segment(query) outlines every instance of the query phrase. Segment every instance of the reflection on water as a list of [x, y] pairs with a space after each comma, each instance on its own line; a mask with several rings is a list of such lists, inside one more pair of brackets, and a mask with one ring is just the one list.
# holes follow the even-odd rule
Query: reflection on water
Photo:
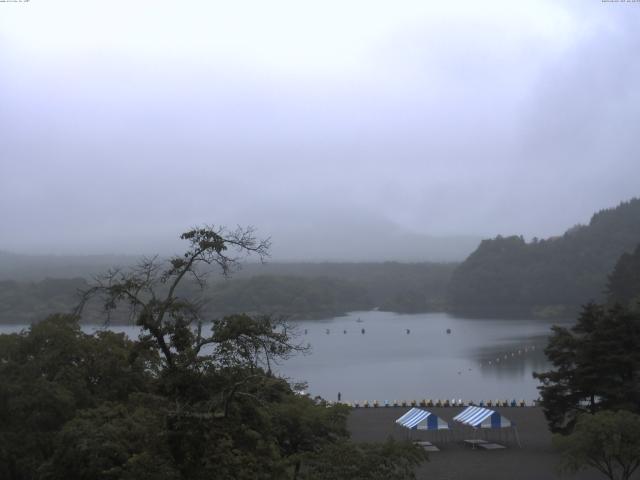
[[[292, 359], [279, 367], [280, 373], [296, 381], [308, 381], [311, 395], [320, 395], [328, 399], [335, 399], [340, 391], [343, 399], [354, 400], [395, 400], [461, 398], [468, 400], [523, 399], [530, 401], [538, 397], [537, 382], [532, 376], [533, 371], [544, 371], [550, 367], [543, 352], [552, 322], [537, 320], [474, 319], [458, 318], [442, 313], [403, 315], [384, 312], [354, 312], [346, 316], [322, 321], [306, 321], [298, 323], [301, 341], [310, 343], [313, 354]], [[366, 334], [360, 333], [364, 327]]]
[[[408, 400], [458, 398], [466, 400], [524, 399], [530, 401], [538, 397], [537, 382], [532, 376], [533, 371], [544, 371], [550, 368], [543, 351], [553, 322], [538, 320], [472, 319], [458, 318], [442, 313], [402, 315], [393, 313], [372, 311], [368, 312], [353, 312], [346, 316], [323, 320], [297, 322], [297, 341], [311, 344], [311, 354], [297, 356], [278, 366], [279, 373], [297, 382], [307, 381], [310, 393], [335, 401], [339, 391], [343, 400]], [[112, 330], [123, 331], [133, 338], [137, 337], [138, 328], [113, 326]], [[0, 326], [0, 333], [18, 331], [25, 326]], [[84, 330], [90, 333], [99, 327], [83, 326]]]
[[476, 360], [483, 375], [494, 375], [508, 380], [510, 378], [517, 379], [521, 378], [529, 372], [539, 372], [544, 371], [549, 368], [549, 363], [544, 353], [544, 349], [547, 343], [548, 335], [539, 335], [539, 336], [520, 338], [515, 338], [510, 346], [506, 347], [502, 345], [498, 346], [485, 346], [477, 349]]

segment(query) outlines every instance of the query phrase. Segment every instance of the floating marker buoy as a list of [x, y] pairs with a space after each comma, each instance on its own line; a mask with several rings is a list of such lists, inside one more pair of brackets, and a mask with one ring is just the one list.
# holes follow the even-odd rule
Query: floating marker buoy
[[410, 329], [406, 329], [406, 333], [409, 334], [410, 334]]
[[451, 334], [451, 329], [449, 328], [447, 328], [446, 331], [447, 334]]
[[365, 330], [363, 327], [361, 330], [362, 335], [363, 334], [365, 334]]

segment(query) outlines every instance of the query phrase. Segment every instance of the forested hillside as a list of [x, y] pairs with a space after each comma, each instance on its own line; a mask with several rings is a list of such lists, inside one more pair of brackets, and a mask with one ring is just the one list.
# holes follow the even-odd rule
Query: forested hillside
[[11, 253], [0, 249], [0, 281], [39, 282], [48, 278], [63, 279], [90, 278], [106, 270], [117, 266], [124, 267], [134, 264], [137, 260], [137, 256], [117, 255], [43, 255], [35, 254], [31, 255]]
[[43, 319], [53, 312], [70, 312], [77, 303], [79, 298], [77, 293], [79, 289], [87, 288], [88, 284], [82, 277], [72, 279], [46, 279], [40, 282], [0, 281], [0, 323], [21, 324]]
[[[447, 284], [456, 264], [419, 263], [411, 264], [389, 263], [322, 263], [248, 264], [232, 278], [212, 281], [203, 292], [193, 283], [181, 287], [181, 294], [189, 298], [197, 299], [205, 316], [212, 318], [236, 312], [283, 315], [293, 319], [324, 318], [335, 316], [354, 310], [378, 309], [399, 312], [423, 312], [443, 309]], [[78, 302], [77, 292], [88, 287], [87, 278], [47, 279], [35, 282], [0, 281], [0, 323], [27, 323], [44, 319], [51, 311], [70, 312]], [[87, 309], [84, 321], [103, 322], [103, 316], [94, 309]], [[129, 322], [128, 317], [116, 311], [111, 320], [116, 323]]]
[[591, 300], [602, 301], [605, 297], [608, 276], [623, 253], [632, 251], [640, 242], [640, 199], [635, 198], [614, 208], [602, 210], [594, 215], [587, 226], [575, 226], [559, 237], [527, 242], [520, 236], [498, 237], [483, 242], [453, 273], [448, 292], [450, 307], [454, 312], [483, 315], [516, 314], [551, 316], [571, 314], [581, 305]]
[[609, 304], [619, 304], [633, 310], [640, 310], [640, 242], [633, 253], [625, 253], [621, 256], [609, 278], [607, 290]]
[[207, 292], [207, 303], [204, 309], [213, 317], [230, 314], [238, 311], [242, 312], [283, 315], [296, 318], [318, 318], [339, 315], [348, 311], [368, 309], [372, 307], [372, 300], [363, 286], [346, 280], [326, 277], [306, 277], [261, 275], [247, 278], [215, 283]]

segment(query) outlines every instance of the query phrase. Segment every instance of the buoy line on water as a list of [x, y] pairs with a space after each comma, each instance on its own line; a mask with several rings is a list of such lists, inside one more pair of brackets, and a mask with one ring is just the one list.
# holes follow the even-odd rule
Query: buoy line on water
[[[454, 399], [434, 400], [429, 399], [415, 400], [404, 400], [400, 401], [396, 400], [391, 401], [387, 400], [380, 401], [376, 400], [352, 401], [332, 401], [326, 402], [330, 405], [345, 405], [354, 408], [382, 408], [405, 407], [465, 407], [469, 406], [492, 407], [532, 407], [537, 406], [539, 400], [533, 400], [529, 403], [523, 399], [517, 400], [515, 398], [509, 399], [481, 400], [478, 402], [471, 400]], [[305, 392], [304, 395], [309, 395]]]
[[519, 358], [528, 353], [532, 353], [536, 351], [536, 345], [536, 344], [523, 346], [517, 350], [510, 351], [503, 353], [498, 354], [495, 358], [493, 358], [486, 360], [482, 360], [479, 362], [481, 366], [496, 366], [502, 363], [503, 364], [510, 360]]
[[[516, 359], [521, 357], [526, 354], [531, 353], [536, 351], [536, 344], [531, 345], [524, 345], [516, 350], [510, 350], [506, 352], [499, 353], [496, 357], [484, 360], [479, 360], [480, 367], [492, 366], [498, 366], [507, 362], [511, 359]], [[412, 330], [408, 328], [404, 328], [405, 334], [410, 335]], [[348, 329], [343, 329], [341, 334], [346, 335], [350, 333]], [[331, 335], [331, 330], [326, 327], [325, 332], [326, 335]], [[365, 328], [361, 328], [359, 333], [362, 335], [366, 334]], [[310, 330], [306, 328], [304, 330], [304, 335], [308, 335]], [[450, 334], [452, 329], [446, 328], [446, 334]], [[459, 371], [457, 372], [459, 375], [463, 373]], [[468, 371], [472, 370], [470, 367]]]
[[[404, 328], [405, 333], [406, 335], [410, 335], [411, 333], [411, 329], [409, 328]], [[331, 330], [329, 328], [325, 328], [325, 332], [326, 336], [331, 334]], [[310, 333], [308, 328], [304, 328], [304, 335], [308, 335]], [[446, 334], [451, 334], [451, 329], [447, 328], [446, 330]], [[347, 334], [349, 332], [347, 329], [343, 329], [343, 334]], [[360, 333], [364, 333], [366, 332], [365, 328], [361, 328]]]

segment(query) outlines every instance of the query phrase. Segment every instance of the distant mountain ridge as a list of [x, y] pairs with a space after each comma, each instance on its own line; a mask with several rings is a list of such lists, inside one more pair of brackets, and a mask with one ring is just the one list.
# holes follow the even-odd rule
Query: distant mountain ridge
[[[317, 236], [303, 229], [296, 236], [292, 233], [278, 236], [279, 232], [275, 232], [271, 254], [267, 266], [257, 264], [255, 259], [249, 258], [243, 269], [258, 274], [270, 274], [274, 271], [290, 271], [294, 275], [298, 275], [298, 270], [309, 271], [326, 271], [326, 266], [334, 267], [357, 264], [404, 263], [443, 263], [460, 262], [470, 254], [481, 241], [481, 237], [470, 235], [446, 236], [434, 236], [406, 233], [395, 230], [387, 231], [381, 228], [342, 236], [340, 232], [327, 232], [319, 241]], [[46, 278], [89, 278], [115, 266], [125, 267], [135, 264], [141, 255], [118, 254], [62, 255], [14, 253], [2, 250], [0, 245], [0, 280], [40, 281]], [[167, 248], [162, 250], [161, 257], [167, 257], [180, 251], [181, 245], [175, 251]]]
[[8, 280], [23, 281], [41, 281], [47, 278], [61, 278], [70, 279], [80, 277], [89, 278], [115, 266], [127, 266], [135, 264], [139, 257], [130, 255], [32, 255], [18, 254], [0, 250], [0, 281]]
[[632, 252], [640, 242], [640, 198], [634, 198], [613, 208], [601, 210], [593, 215], [588, 225], [579, 225], [569, 229], [564, 235], [543, 240], [525, 241], [522, 236], [501, 236], [488, 240], [483, 240], [477, 249], [454, 270], [448, 289], [448, 299], [451, 310], [458, 313], [485, 315], [494, 315], [519, 313], [546, 316], [571, 315], [581, 305], [589, 301], [604, 301], [608, 277], [622, 254]]
[[[281, 315], [294, 319], [307, 318], [328, 318], [356, 310], [378, 309], [406, 313], [442, 310], [445, 302], [446, 286], [456, 264], [386, 262], [382, 263], [313, 263], [247, 264], [230, 279], [224, 279], [218, 275], [212, 275], [208, 286], [203, 292], [192, 282], [186, 282], [178, 292], [182, 296], [195, 299], [202, 304], [202, 314], [209, 319], [240, 312]], [[47, 278], [35, 281], [0, 280], [0, 324], [25, 324], [41, 320], [53, 312], [71, 312], [79, 300], [77, 291], [89, 287], [89, 277]], [[88, 323], [102, 323], [105, 319], [97, 304], [85, 309], [82, 320]], [[129, 322], [129, 317], [115, 313], [110, 320], [116, 323]], [[96, 270], [98, 265], [88, 266]]]

